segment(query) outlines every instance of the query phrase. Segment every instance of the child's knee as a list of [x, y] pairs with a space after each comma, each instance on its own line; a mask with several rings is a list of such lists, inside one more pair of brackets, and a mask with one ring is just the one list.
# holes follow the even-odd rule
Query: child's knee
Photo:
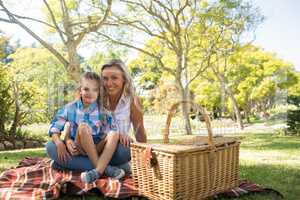
[[78, 127], [78, 134], [92, 134], [92, 130], [90, 126], [86, 123], [80, 123]]

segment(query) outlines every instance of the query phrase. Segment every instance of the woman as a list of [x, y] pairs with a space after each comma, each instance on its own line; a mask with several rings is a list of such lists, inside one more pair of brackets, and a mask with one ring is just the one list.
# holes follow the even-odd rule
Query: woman
[[133, 85], [132, 80], [128, 71], [124, 63], [120, 60], [115, 59], [102, 66], [101, 72], [101, 76], [102, 84], [100, 94], [100, 105], [103, 105], [104, 109], [105, 109], [112, 113], [118, 126], [120, 133], [120, 143], [124, 145], [125, 147], [129, 147], [129, 145], [132, 140], [129, 135], [131, 124], [133, 125], [134, 130], [134, 134], [138, 142], [146, 142], [147, 140], [144, 127], [143, 120], [142, 106], [140, 100], [135, 94]]
[[[118, 60], [112, 60], [104, 65], [101, 70], [101, 80], [102, 80], [100, 92], [100, 105], [102, 105], [102, 109], [106, 110], [112, 114], [119, 129], [119, 143], [109, 164], [115, 166], [119, 166], [128, 162], [131, 158], [129, 145], [132, 139], [129, 135], [131, 124], [133, 125], [134, 134], [137, 141], [140, 142], [146, 142], [147, 140], [144, 127], [143, 120], [142, 106], [137, 96], [135, 95], [131, 77], [126, 67], [122, 61]], [[92, 170], [95, 167], [89, 158], [86, 156], [77, 155], [69, 156], [62, 163], [58, 158], [56, 145], [52, 141], [47, 143], [46, 147], [48, 154], [54, 161], [54, 167], [60, 169], [64, 169], [84, 171]], [[104, 144], [103, 152], [111, 151], [108, 143]], [[107, 157], [102, 154], [99, 162], [107, 163]], [[66, 136], [68, 137], [70, 131], [67, 127]], [[70, 149], [67, 145], [66, 148]], [[104, 164], [103, 169], [104, 171]]]

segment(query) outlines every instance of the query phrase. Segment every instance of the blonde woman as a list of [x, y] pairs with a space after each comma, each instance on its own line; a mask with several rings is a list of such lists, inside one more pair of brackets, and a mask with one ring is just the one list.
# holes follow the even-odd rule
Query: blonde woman
[[102, 67], [100, 76], [102, 81], [100, 95], [100, 104], [114, 116], [115, 120], [120, 132], [120, 143], [129, 148], [130, 141], [132, 141], [129, 135], [131, 125], [133, 125], [133, 130], [135, 137], [138, 142], [146, 142], [147, 140], [144, 127], [143, 118], [142, 106], [139, 98], [135, 94], [133, 85], [132, 80], [127, 68], [124, 63], [120, 60], [114, 59], [107, 63]]

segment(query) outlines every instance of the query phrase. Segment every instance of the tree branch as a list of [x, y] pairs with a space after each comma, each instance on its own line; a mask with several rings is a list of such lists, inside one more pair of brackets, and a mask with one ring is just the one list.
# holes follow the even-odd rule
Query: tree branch
[[63, 33], [61, 29], [59, 27], [57, 23], [54, 15], [52, 10], [47, 1], [48, 0], [43, 0], [43, 1], [47, 8], [50, 14], [51, 18], [51, 19], [53, 23], [56, 28], [55, 28], [58, 32], [63, 43], [66, 44], [66, 41], [63, 35]]
[[86, 34], [91, 32], [95, 32], [104, 24], [108, 17], [111, 10], [112, 2], [112, 0], [107, 0], [107, 4], [108, 4], [107, 8], [103, 17], [95, 26], [91, 27], [89, 27], [84, 30], [80, 33], [79, 34], [75, 41], [75, 45], [78, 46], [81, 41], [82, 41]]
[[7, 14], [10, 19], [11, 23], [17, 24], [38, 41], [56, 57], [65, 67], [68, 66], [69, 63], [68, 62], [60, 53], [49, 44], [46, 42], [40, 37], [28, 28], [27, 26], [17, 19], [16, 19], [14, 15], [10, 13], [10, 12], [4, 5], [2, 1], [3, 0], [0, 0], [0, 5], [3, 9], [6, 14]]
[[162, 68], [173, 75], [175, 75], [174, 69], [169, 68], [165, 66], [161, 60], [162, 59], [158, 56], [150, 52], [143, 49], [127, 43], [119, 41], [108, 36], [102, 33], [97, 32], [95, 32], [99, 35], [103, 37], [116, 44], [117, 44], [128, 47], [129, 48], [134, 49], [156, 59], [160, 64]]

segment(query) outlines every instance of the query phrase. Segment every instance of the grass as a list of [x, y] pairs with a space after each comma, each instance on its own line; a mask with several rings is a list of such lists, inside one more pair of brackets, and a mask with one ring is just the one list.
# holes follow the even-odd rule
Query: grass
[[[244, 137], [242, 141], [240, 158], [241, 172], [241, 177], [244, 178], [249, 179], [264, 186], [279, 190], [285, 197], [285, 199], [292, 200], [298, 199], [300, 195], [300, 137], [284, 136], [273, 134], [252, 134]], [[244, 199], [267, 200], [272, 200], [276, 198], [271, 195], [257, 195]]]
[[6, 169], [17, 166], [20, 161], [26, 157], [45, 157], [46, 155], [45, 149], [43, 148], [37, 148], [35, 149], [28, 149], [20, 150], [4, 151], [0, 151], [0, 172], [4, 171]]
[[[275, 134], [244, 134], [239, 136], [242, 140], [240, 156], [241, 174], [241, 178], [251, 180], [263, 186], [272, 188], [278, 190], [284, 195], [286, 200], [294, 200], [299, 198], [300, 194], [300, 137], [282, 136]], [[0, 152], [0, 171], [17, 165], [20, 160], [27, 156], [46, 156], [45, 152], [43, 148], [37, 149], [30, 149], [14, 151], [6, 151]], [[277, 197], [271, 194], [258, 194], [256, 195], [251, 195], [240, 198], [242, 200], [277, 200]], [[174, 142], [191, 136], [173, 136], [170, 141]], [[84, 199], [91, 199], [100, 200], [105, 198], [97, 196], [89, 196]], [[62, 197], [62, 199], [83, 199], [80, 197]], [[150, 140], [152, 142], [162, 142], [158, 138]]]

